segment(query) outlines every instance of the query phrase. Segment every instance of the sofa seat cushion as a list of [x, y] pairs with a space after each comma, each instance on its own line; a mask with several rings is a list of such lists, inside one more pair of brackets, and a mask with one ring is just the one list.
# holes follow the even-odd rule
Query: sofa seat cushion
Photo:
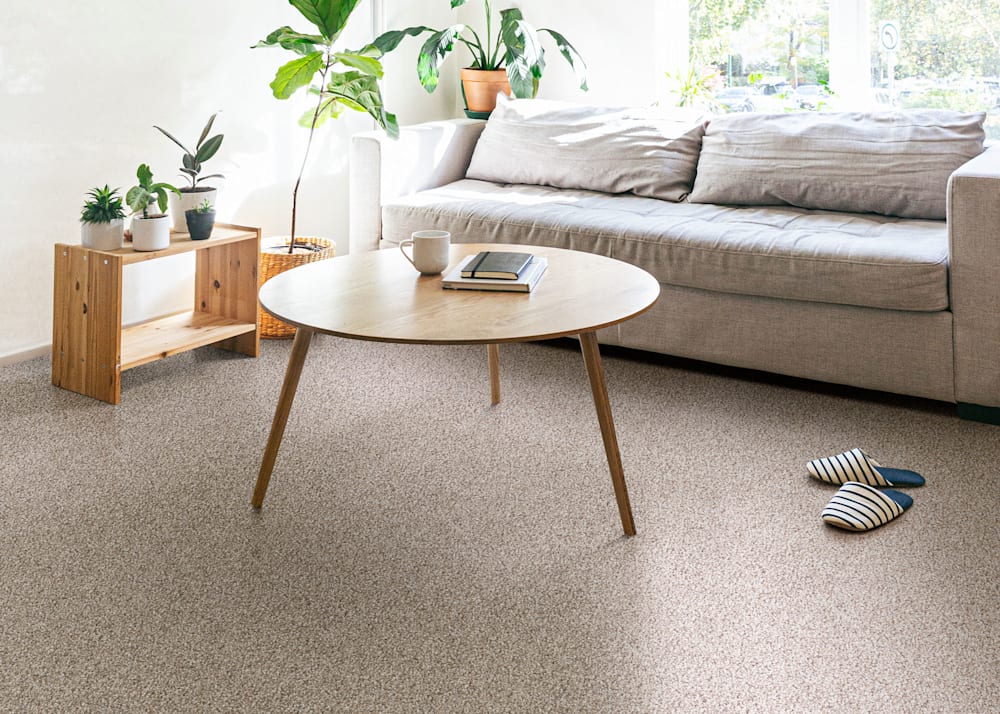
[[652, 273], [661, 283], [730, 293], [911, 311], [938, 311], [948, 308], [947, 230], [945, 222], [778, 207], [737, 208], [707, 204], [673, 203], [648, 198], [537, 186], [498, 184], [467, 179], [399, 199], [383, 206], [383, 238], [396, 243], [417, 229], [450, 229], [454, 242], [489, 242], [533, 244], [589, 251], [634, 263]]

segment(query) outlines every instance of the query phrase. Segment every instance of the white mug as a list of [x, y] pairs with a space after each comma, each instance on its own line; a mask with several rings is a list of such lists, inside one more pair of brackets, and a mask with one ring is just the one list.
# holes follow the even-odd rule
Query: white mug
[[[399, 248], [408, 261], [423, 275], [435, 275], [440, 273], [447, 267], [449, 260], [450, 232], [441, 230], [424, 230], [411, 233], [411, 239], [405, 239], [399, 243]], [[412, 259], [403, 248], [412, 245], [413, 253]]]

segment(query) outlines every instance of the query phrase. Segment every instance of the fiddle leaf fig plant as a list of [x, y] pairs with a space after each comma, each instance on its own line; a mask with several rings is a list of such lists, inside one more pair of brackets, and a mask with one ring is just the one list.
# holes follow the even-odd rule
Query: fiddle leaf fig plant
[[273, 31], [253, 47], [279, 47], [299, 56], [279, 67], [270, 87], [275, 98], [285, 100], [304, 88], [315, 98], [314, 105], [299, 119], [299, 124], [310, 130], [303, 159], [293, 191], [289, 253], [294, 252], [296, 233], [297, 196], [316, 128], [329, 119], [338, 117], [345, 108], [369, 114], [390, 137], [398, 138], [399, 129], [396, 117], [385, 110], [379, 84], [383, 71], [378, 50], [370, 46], [357, 51], [335, 51], [334, 47], [350, 16], [361, 0], [288, 0], [315, 28], [316, 32], [302, 33], [286, 25]]
[[[406, 36], [416, 36], [429, 32], [431, 36], [423, 43], [418, 56], [417, 71], [420, 82], [428, 93], [432, 93], [438, 85], [441, 64], [454, 48], [456, 41], [464, 45], [472, 55], [471, 69], [486, 70], [506, 69], [512, 94], [519, 98], [531, 98], [537, 94], [538, 85], [545, 68], [545, 51], [541, 44], [540, 33], [547, 33], [554, 41], [559, 51], [574, 70], [581, 89], [587, 91], [586, 65], [582, 57], [562, 34], [547, 28], [535, 28], [524, 20], [521, 10], [512, 8], [499, 11], [500, 23], [495, 35], [493, 31], [493, 15], [490, 0], [483, 0], [485, 15], [485, 32], [482, 36], [470, 25], [458, 24], [439, 30], [425, 26], [417, 26], [385, 32], [371, 43], [382, 55], [394, 50]], [[467, 0], [450, 0], [452, 9], [464, 5]]]
[[148, 207], [154, 204], [158, 206], [161, 214], [166, 211], [168, 203], [168, 192], [179, 193], [178, 189], [170, 184], [162, 182], [153, 183], [152, 178], [152, 172], [148, 165], [144, 163], [137, 168], [138, 184], [127, 191], [125, 201], [135, 214], [141, 213], [143, 218], [149, 218]]

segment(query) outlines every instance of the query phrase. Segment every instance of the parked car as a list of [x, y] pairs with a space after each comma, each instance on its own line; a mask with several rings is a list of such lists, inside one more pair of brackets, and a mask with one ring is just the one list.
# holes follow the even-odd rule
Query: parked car
[[793, 89], [788, 81], [779, 77], [765, 79], [756, 83], [753, 87], [756, 91], [753, 97], [753, 102], [757, 111], [774, 112], [772, 113], [791, 111], [799, 107], [793, 96]]
[[755, 106], [753, 102], [754, 91], [749, 87], [729, 87], [719, 91], [715, 95], [715, 99], [723, 110], [727, 112], [751, 112], [755, 110]]
[[800, 84], [795, 90], [794, 95], [799, 107], [806, 110], [815, 111], [824, 108], [829, 108], [831, 94], [826, 86], [818, 84], [806, 83], [808, 84]]

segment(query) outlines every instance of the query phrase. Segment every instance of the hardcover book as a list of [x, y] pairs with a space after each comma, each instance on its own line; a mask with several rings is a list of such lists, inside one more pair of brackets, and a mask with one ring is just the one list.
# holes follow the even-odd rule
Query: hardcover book
[[442, 286], [447, 289], [462, 289], [519, 292], [531, 292], [541, 279], [547, 268], [547, 259], [540, 257], [533, 257], [517, 278], [513, 279], [502, 278], [498, 279], [462, 277], [469, 263], [479, 256], [469, 256], [456, 267], [443, 276]]
[[499, 251], [483, 251], [476, 255], [465, 267], [460, 275], [465, 278], [486, 279], [497, 279], [516, 280], [532, 259], [532, 255], [528, 253]]

